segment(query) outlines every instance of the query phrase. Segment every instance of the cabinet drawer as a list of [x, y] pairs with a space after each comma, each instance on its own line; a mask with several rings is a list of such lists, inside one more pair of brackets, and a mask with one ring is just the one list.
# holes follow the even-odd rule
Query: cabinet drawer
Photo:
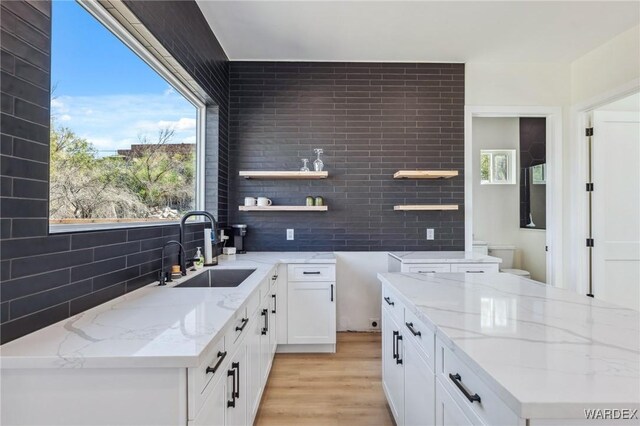
[[404, 330], [403, 335], [407, 335], [407, 339], [411, 339], [416, 343], [417, 347], [421, 350], [423, 357], [433, 372], [435, 369], [435, 332], [423, 322], [412, 312], [407, 308], [405, 308]]
[[382, 292], [382, 304], [383, 308], [387, 309], [391, 315], [398, 324], [404, 324], [404, 306], [394, 291], [390, 289], [387, 285], [383, 285]]
[[[237, 310], [230, 324], [231, 324], [229, 328], [225, 334], [226, 350], [231, 352], [234, 348], [233, 347], [239, 339], [241, 335], [242, 336], [247, 334], [248, 327], [248, 323], [249, 319], [247, 315], [247, 308], [246, 307]], [[259, 302], [259, 298], [257, 301]]]
[[432, 273], [451, 272], [450, 264], [415, 264], [413, 265], [403, 265], [403, 272], [416, 273]]
[[297, 264], [288, 265], [288, 281], [335, 281], [335, 265], [327, 264], [313, 265]]
[[476, 263], [464, 264], [451, 264], [451, 272], [476, 273], [499, 272], [498, 264], [488, 264]]
[[481, 379], [446, 346], [438, 338], [437, 343], [436, 362], [437, 368], [436, 375], [443, 386], [460, 407], [481, 419], [483, 423], [488, 425], [507, 424], [515, 425], [519, 423], [519, 418]]
[[225, 366], [228, 359], [225, 349], [225, 341], [223, 336], [213, 346], [211, 350], [205, 356], [205, 360], [200, 366], [193, 368], [189, 368], [188, 374], [189, 394], [189, 418], [193, 419], [196, 417], [208, 395], [213, 387], [212, 383], [217, 383], [218, 379], [226, 373]]

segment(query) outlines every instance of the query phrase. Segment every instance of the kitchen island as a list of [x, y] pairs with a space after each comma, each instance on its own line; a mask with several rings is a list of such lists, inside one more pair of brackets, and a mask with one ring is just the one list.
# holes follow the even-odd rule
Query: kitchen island
[[452, 273], [434, 274], [379, 274], [383, 293], [383, 386], [397, 424], [415, 424], [418, 418], [429, 424], [499, 424], [540, 425], [606, 424], [617, 421], [637, 425], [640, 405], [640, 316], [637, 312], [509, 274], [497, 273], [473, 274]]
[[[200, 424], [247, 424], [253, 421], [277, 345], [297, 344], [298, 350], [304, 350], [306, 342], [314, 351], [321, 346], [335, 349], [335, 256], [331, 253], [287, 253], [269, 252], [220, 257], [219, 266], [195, 271], [162, 287], [154, 283], [1, 346], [2, 411], [0, 424], [58, 424], [73, 425], [102, 424], [173, 425]], [[245, 269], [253, 272], [236, 287], [177, 287], [212, 270], [218, 271], [226, 269]], [[295, 327], [287, 326], [287, 296], [294, 297], [302, 291], [311, 305], [305, 308], [316, 316], [306, 322], [294, 317]], [[305, 334], [307, 341], [296, 340], [298, 334]], [[312, 332], [303, 328], [310, 322], [313, 326]], [[291, 313], [298, 316], [305, 312], [298, 310]], [[287, 295], [287, 289], [296, 290], [292, 295]], [[313, 331], [321, 333], [314, 339]]]

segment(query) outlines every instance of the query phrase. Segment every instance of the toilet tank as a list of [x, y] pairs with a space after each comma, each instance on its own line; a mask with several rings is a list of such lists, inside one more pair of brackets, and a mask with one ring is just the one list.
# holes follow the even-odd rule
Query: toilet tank
[[489, 255], [502, 259], [502, 263], [500, 266], [501, 269], [509, 269], [514, 268], [514, 264], [516, 248], [515, 246], [507, 245], [491, 245], [488, 249]]

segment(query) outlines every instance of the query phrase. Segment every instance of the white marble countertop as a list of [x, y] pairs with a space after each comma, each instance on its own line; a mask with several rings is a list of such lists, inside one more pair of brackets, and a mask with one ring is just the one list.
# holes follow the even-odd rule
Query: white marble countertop
[[236, 310], [243, 306], [277, 263], [336, 263], [335, 256], [331, 253], [305, 252], [265, 252], [220, 257], [220, 263], [214, 269], [257, 269], [242, 284], [233, 288], [173, 288], [178, 284], [210, 268], [205, 268], [173, 282], [162, 288], [155, 283], [0, 346], [0, 368], [45, 368], [192, 367], [200, 365], [208, 347], [231, 319]]
[[441, 263], [501, 263], [502, 259], [492, 256], [476, 254], [472, 252], [458, 251], [419, 251], [417, 252], [389, 252], [389, 255], [405, 264]]
[[397, 291], [409, 309], [426, 322], [435, 326], [437, 336], [471, 367], [490, 388], [522, 418], [584, 418], [584, 409], [605, 408], [640, 409], [640, 313], [635, 311], [509, 274], [464, 274], [456, 273], [427, 275], [399, 274], [379, 274], [379, 278]]

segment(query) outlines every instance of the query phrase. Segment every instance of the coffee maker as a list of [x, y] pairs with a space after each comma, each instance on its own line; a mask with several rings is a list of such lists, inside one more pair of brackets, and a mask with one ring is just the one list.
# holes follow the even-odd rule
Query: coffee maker
[[246, 234], [247, 230], [247, 224], [236, 224], [231, 226], [233, 232], [234, 240], [234, 245], [237, 254], [242, 254], [246, 253], [244, 246], [244, 238]]

